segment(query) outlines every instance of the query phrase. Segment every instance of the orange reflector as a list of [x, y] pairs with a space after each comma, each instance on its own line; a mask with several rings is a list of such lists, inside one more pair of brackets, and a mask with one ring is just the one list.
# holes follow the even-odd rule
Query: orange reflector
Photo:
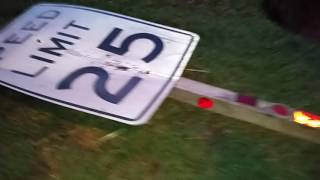
[[294, 117], [294, 121], [300, 124], [301, 124], [316, 128], [320, 128], [320, 116], [317, 116], [306, 112], [300, 111], [295, 111], [293, 115]]
[[213, 100], [212, 100], [208, 98], [202, 97], [198, 99], [197, 104], [199, 108], [205, 109], [209, 109], [213, 107], [214, 105], [214, 104]]

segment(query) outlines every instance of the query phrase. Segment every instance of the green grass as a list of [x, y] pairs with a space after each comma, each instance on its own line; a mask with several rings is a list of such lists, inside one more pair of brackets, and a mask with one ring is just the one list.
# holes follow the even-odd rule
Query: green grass
[[[232, 119], [197, 109], [188, 105], [171, 100], [167, 100], [148, 125], [132, 127], [61, 107], [26, 96], [4, 88], [0, 88], [0, 179], [8, 180], [31, 179], [41, 180], [52, 179], [75, 180], [126, 179], [215, 179], [223, 180], [234, 179], [271, 179], [280, 180], [319, 179], [320, 146], [296, 139]], [[64, 0], [63, 2], [84, 5], [112, 11], [195, 32], [201, 36], [201, 40], [188, 67], [210, 70], [210, 73], [185, 72], [184, 76], [244, 93], [257, 95], [267, 100], [283, 102], [299, 108], [320, 112], [319, 104], [320, 100], [319, 92], [320, 88], [318, 68], [320, 64], [320, 50], [319, 45], [287, 32], [276, 26], [266, 18], [260, 8], [260, 0], [202, 0], [189, 1], [177, 0], [119, 0], [115, 1], [83, 0]], [[30, 0], [17, 3], [11, 11], [0, 18], [0, 23], [4, 24], [24, 8], [36, 2]], [[103, 135], [120, 129], [122, 133], [117, 137], [97, 147], [89, 145]]]

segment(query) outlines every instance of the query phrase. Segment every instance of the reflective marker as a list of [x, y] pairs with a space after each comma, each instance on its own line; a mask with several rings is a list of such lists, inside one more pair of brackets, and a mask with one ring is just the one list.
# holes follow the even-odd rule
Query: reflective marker
[[213, 100], [212, 100], [208, 98], [202, 97], [198, 99], [197, 104], [199, 108], [205, 109], [209, 109], [213, 107], [214, 105], [214, 104]]
[[243, 95], [239, 94], [237, 97], [237, 100], [235, 100], [239, 103], [251, 106], [256, 106], [257, 102], [257, 98], [252, 96]]
[[289, 114], [288, 108], [286, 106], [279, 104], [274, 105], [272, 107], [272, 111], [278, 115], [283, 116], [288, 116]]
[[301, 124], [312, 127], [316, 128], [320, 128], [320, 116], [313, 115], [313, 114], [301, 111], [295, 111], [293, 115], [294, 119], [294, 121], [300, 124]]

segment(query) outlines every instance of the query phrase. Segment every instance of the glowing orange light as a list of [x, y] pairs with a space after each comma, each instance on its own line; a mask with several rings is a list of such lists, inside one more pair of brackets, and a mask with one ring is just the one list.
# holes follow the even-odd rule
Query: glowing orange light
[[320, 128], [320, 116], [317, 116], [306, 112], [300, 111], [295, 111], [293, 115], [294, 117], [294, 121], [300, 124], [301, 124], [312, 127], [316, 128]]

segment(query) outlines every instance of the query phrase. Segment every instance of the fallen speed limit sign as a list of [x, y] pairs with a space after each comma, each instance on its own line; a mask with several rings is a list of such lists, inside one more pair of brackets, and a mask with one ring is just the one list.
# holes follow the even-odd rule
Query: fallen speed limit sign
[[60, 4], [36, 4], [8, 25], [0, 33], [0, 84], [23, 93], [60, 105], [100, 116], [125, 123], [135, 125], [145, 123], [152, 115], [166, 97], [180, 77], [199, 39], [197, 35], [193, 33], [110, 12], [85, 7]]

